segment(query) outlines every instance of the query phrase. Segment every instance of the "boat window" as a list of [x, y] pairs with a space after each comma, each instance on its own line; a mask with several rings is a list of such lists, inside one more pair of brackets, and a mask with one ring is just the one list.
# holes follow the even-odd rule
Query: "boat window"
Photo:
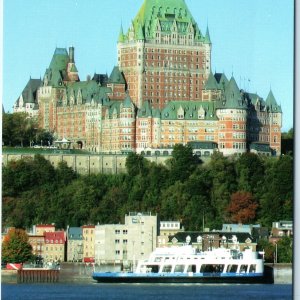
[[159, 266], [157, 265], [149, 265], [148, 267], [151, 271], [150, 272], [154, 273], [158, 273], [159, 271]]
[[174, 271], [175, 272], [179, 272], [183, 273], [184, 271], [185, 265], [176, 265]]
[[172, 266], [173, 265], [165, 265], [163, 268], [162, 272], [167, 272], [167, 273], [171, 272]]
[[238, 265], [228, 265], [227, 268], [227, 272], [230, 273], [236, 273], [237, 271]]
[[247, 271], [247, 269], [248, 265], [244, 265], [244, 264], [240, 266], [240, 273], [246, 273]]
[[191, 272], [196, 273], [196, 265], [189, 265], [187, 269], [187, 272]]
[[249, 272], [253, 273], [256, 272], [256, 265], [255, 264], [251, 264], [250, 267]]
[[201, 267], [200, 272], [203, 273], [219, 273], [223, 272], [224, 268], [224, 264], [203, 264]]

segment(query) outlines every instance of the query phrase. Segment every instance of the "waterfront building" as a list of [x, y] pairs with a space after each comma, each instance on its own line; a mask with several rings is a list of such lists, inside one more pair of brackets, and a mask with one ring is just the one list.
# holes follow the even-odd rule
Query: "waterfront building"
[[293, 221], [289, 221], [283, 220], [282, 221], [272, 222], [271, 235], [270, 233], [269, 241], [274, 244], [275, 244], [281, 239], [284, 237], [293, 237]]
[[[211, 54], [212, 44], [208, 27], [203, 35], [184, 0], [145, 0], [126, 32], [121, 28], [117, 43], [117, 66], [113, 66], [111, 75], [96, 74], [85, 81], [80, 80], [75, 62], [75, 48], [56, 48], [49, 66], [36, 93], [40, 126], [54, 134], [57, 140], [67, 139], [73, 148], [81, 148], [91, 151], [117, 154], [132, 152], [160, 155], [170, 155], [174, 144], [192, 144], [195, 153], [202, 156], [209, 156], [215, 151], [219, 151], [226, 155], [241, 154], [249, 151], [266, 155], [281, 155], [281, 139], [282, 111], [271, 90], [265, 99], [255, 93], [243, 90], [238, 86], [233, 75], [228, 79], [224, 73], [211, 72]], [[16, 104], [16, 109], [22, 102], [20, 98]]]
[[45, 249], [43, 253], [44, 262], [61, 262], [65, 261], [65, 246], [66, 239], [65, 232], [63, 231], [55, 231], [53, 232], [46, 232], [44, 233], [45, 245]]
[[28, 236], [28, 241], [32, 247], [32, 254], [36, 256], [41, 258], [44, 257], [45, 245], [45, 239], [44, 235], [33, 235], [29, 233]]
[[38, 225], [33, 225], [32, 232], [32, 234], [37, 235], [41, 235], [43, 236], [45, 232], [54, 232], [55, 230], [55, 224], [36, 224]]
[[164, 247], [168, 244], [169, 240], [169, 236], [173, 236], [174, 235], [178, 232], [185, 231], [183, 230], [185, 229], [180, 227], [180, 222], [178, 221], [160, 221], [160, 234], [157, 238], [157, 243], [158, 247]]
[[256, 229], [261, 228], [261, 225], [259, 224], [244, 224], [241, 223], [237, 224], [224, 224], [223, 223], [221, 232], [243, 232], [247, 233], [252, 234], [253, 231], [256, 227]]
[[94, 263], [95, 257], [95, 225], [86, 225], [82, 226], [83, 248], [83, 262], [88, 263]]
[[249, 233], [243, 232], [227, 232], [212, 231], [208, 232], [179, 232], [173, 236], [170, 236], [168, 246], [176, 246], [191, 245], [198, 251], [206, 251], [218, 248], [222, 248], [235, 249], [241, 251], [245, 249], [252, 249], [252, 251], [256, 251], [256, 246], [257, 244]]
[[183, 227], [182, 229], [179, 221], [160, 221], [160, 234], [161, 236], [166, 235], [168, 236], [173, 235], [180, 231], [184, 231]]
[[153, 215], [150, 213], [130, 213], [125, 216], [125, 224], [118, 224], [96, 225], [95, 230], [95, 262], [99, 264], [122, 264], [126, 266], [135, 266], [138, 260], [147, 258], [156, 247], [156, 239], [159, 234], [158, 219], [157, 215]]
[[79, 227], [68, 227], [67, 230], [67, 261], [71, 262], [82, 262], [83, 260], [83, 228]]

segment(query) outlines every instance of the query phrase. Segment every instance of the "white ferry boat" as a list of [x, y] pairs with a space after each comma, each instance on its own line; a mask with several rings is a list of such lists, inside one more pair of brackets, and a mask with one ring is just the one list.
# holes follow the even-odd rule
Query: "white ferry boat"
[[258, 257], [258, 252], [252, 252], [249, 248], [242, 252], [235, 250], [221, 248], [203, 252], [197, 252], [190, 246], [184, 246], [182, 247], [158, 248], [150, 255], [149, 259], [140, 261], [139, 262], [134, 272], [107, 272], [103, 273], [97, 272], [93, 272], [93, 279], [99, 282], [113, 282], [136, 283], [273, 283], [273, 269], [264, 267], [264, 259]]

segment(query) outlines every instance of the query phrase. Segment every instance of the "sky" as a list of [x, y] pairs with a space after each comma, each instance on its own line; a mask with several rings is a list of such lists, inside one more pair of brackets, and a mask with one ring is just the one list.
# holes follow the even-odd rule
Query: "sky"
[[[75, 61], [81, 80], [85, 80], [87, 76], [96, 73], [110, 73], [117, 62], [117, 41], [121, 25], [127, 30], [142, 4], [144, 0], [25, 0], [3, 0], [3, 104], [6, 112], [12, 112], [12, 107], [30, 78], [43, 78], [46, 69], [49, 65], [53, 54], [56, 47], [75, 47]], [[224, 72], [229, 79], [233, 75], [239, 87], [251, 92], [257, 93], [265, 100], [271, 88], [277, 102], [281, 105], [283, 112], [283, 122], [282, 131], [287, 131], [293, 127], [294, 43], [294, 0], [185, 0], [203, 35], [208, 25], [212, 44], [212, 72]]]

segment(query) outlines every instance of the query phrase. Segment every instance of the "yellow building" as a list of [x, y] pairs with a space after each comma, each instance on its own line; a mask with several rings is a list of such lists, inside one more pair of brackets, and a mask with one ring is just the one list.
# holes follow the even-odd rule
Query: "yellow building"
[[95, 260], [95, 225], [85, 225], [83, 226], [82, 226], [83, 246], [83, 262], [89, 263], [89, 262], [93, 263]]

